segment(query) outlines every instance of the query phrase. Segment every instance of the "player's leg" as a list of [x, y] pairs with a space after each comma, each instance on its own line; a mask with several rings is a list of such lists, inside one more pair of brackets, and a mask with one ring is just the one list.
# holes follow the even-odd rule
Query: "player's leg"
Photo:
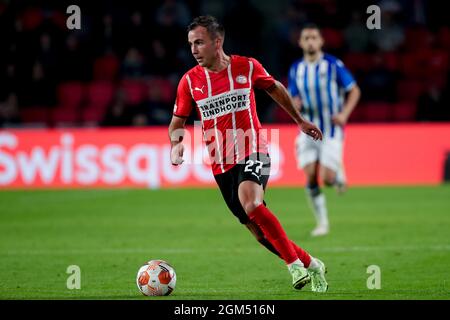
[[304, 169], [307, 181], [307, 185], [305, 190], [307, 197], [309, 203], [312, 208], [314, 215], [316, 219], [316, 227], [312, 230], [311, 235], [314, 236], [319, 236], [327, 234], [329, 231], [329, 224], [328, 213], [325, 196], [321, 189], [319, 185], [318, 176], [319, 169], [319, 165], [316, 161], [316, 163], [312, 163], [305, 166]]
[[306, 186], [305, 191], [308, 202], [314, 214], [316, 221], [316, 227], [310, 234], [314, 236], [327, 234], [329, 229], [328, 216], [325, 197], [320, 188], [318, 177], [319, 157], [322, 142], [313, 140], [304, 134], [300, 134], [296, 140], [296, 149], [298, 165], [303, 171], [306, 177]]
[[[280, 254], [269, 241], [264, 233], [261, 229], [255, 222], [248, 219], [247, 215], [242, 207], [240, 202], [239, 197], [235, 197], [233, 201], [238, 203], [233, 206], [240, 209], [239, 211], [243, 212], [247, 218], [248, 222], [247, 221], [246, 226], [259, 242], [269, 250], [280, 258], [282, 259]], [[260, 183], [265, 191], [269, 179], [270, 173], [270, 159], [268, 158], [262, 163], [264, 163], [262, 168], [260, 177], [258, 180], [258, 184]], [[309, 254], [290, 240], [290, 241], [300, 260], [306, 268], [310, 266], [311, 258]], [[235, 180], [242, 181], [247, 179], [251, 179], [255, 176], [246, 177], [242, 175]], [[237, 185], [235, 190], [238, 191], [239, 184]], [[263, 199], [263, 204], [266, 205], [265, 201]], [[246, 173], [244, 166], [244, 174]]]
[[249, 220], [245, 225], [256, 239], [258, 242], [280, 258], [281, 258], [281, 255], [269, 241], [261, 230], [258, 225], [257, 225], [253, 222]]
[[[267, 239], [260, 229], [256, 225], [250, 221], [239, 200], [238, 193], [238, 172], [239, 168], [240, 167], [236, 166], [229, 171], [215, 176], [215, 179], [218, 185], [224, 200], [228, 208], [239, 221], [240, 223], [245, 225], [257, 240], [262, 245], [277, 256], [281, 257], [277, 250], [273, 246]], [[265, 187], [265, 183], [263, 186]]]
[[[246, 222], [246, 226], [259, 242], [263, 245], [269, 250], [280, 258], [282, 259], [280, 254], [272, 245], [264, 234], [260, 227], [253, 221]], [[313, 257], [308, 254], [307, 252], [297, 245], [294, 241], [290, 240], [291, 244], [296, 252], [300, 260], [307, 269], [311, 264]]]
[[240, 183], [239, 188], [239, 198], [243, 207], [251, 221], [260, 228], [260, 229], [280, 255], [285, 262], [293, 278], [293, 286], [297, 289], [301, 289], [305, 285], [310, 282], [310, 276], [304, 265], [298, 257], [296, 252], [280, 223], [276, 217], [263, 203], [264, 191], [261, 185], [253, 181], [245, 180]]
[[[306, 251], [296, 245], [293, 241], [289, 240], [277, 218], [265, 206], [261, 201], [263, 194], [259, 185], [252, 181], [243, 181], [239, 187], [239, 193], [242, 203], [249, 215], [252, 232], [260, 236], [267, 235], [267, 239], [281, 252], [280, 256], [284, 259], [293, 278], [293, 287], [300, 290], [304, 285], [310, 281], [312, 282], [312, 291], [317, 292], [326, 292], [328, 288], [328, 284], [325, 278], [326, 268], [322, 261], [309, 255]], [[294, 259], [294, 251], [298, 258], [290, 264], [288, 259]], [[293, 258], [286, 258], [287, 254], [291, 254]], [[285, 249], [291, 251], [286, 253]]]
[[[240, 202], [238, 195], [239, 182], [246, 177], [236, 173], [241, 172], [246, 168], [237, 166], [226, 173], [215, 176], [218, 185], [227, 205], [234, 215], [238, 218], [240, 222], [246, 225], [246, 226], [259, 242], [269, 250], [281, 258], [281, 255], [268, 239], [260, 227], [253, 221], [249, 219]], [[289, 240], [297, 255], [307, 269], [307, 273], [314, 283], [318, 283], [317, 276], [320, 269], [320, 260], [314, 258], [293, 242]], [[304, 270], [299, 266], [294, 266], [290, 268], [293, 274], [293, 284], [298, 290], [308, 281], [308, 277], [304, 279], [305, 275]], [[270, 167], [270, 160], [264, 166], [266, 174], [262, 175], [257, 181], [261, 184], [264, 191], [268, 182]], [[312, 286], [312, 291], [321, 291], [315, 289], [317, 285]], [[325, 279], [323, 274], [323, 279], [322, 283], [326, 283]], [[262, 201], [265, 206], [264, 199]], [[253, 179], [253, 174], [250, 179]]]
[[329, 231], [329, 225], [328, 212], [326, 204], [326, 199], [324, 194], [321, 190], [318, 179], [318, 172], [319, 162], [307, 164], [303, 169], [307, 180], [307, 185], [305, 190], [308, 201], [313, 211], [314, 215], [316, 219], [316, 227], [311, 233], [312, 236], [319, 236], [327, 234]]
[[297, 261], [298, 257], [285, 232], [275, 215], [263, 204], [264, 191], [261, 185], [253, 181], [246, 180], [239, 183], [238, 193], [240, 202], [250, 221], [257, 225], [270, 242], [280, 254], [283, 259], [288, 265]]
[[320, 174], [326, 186], [334, 186], [339, 195], [345, 192], [347, 188], [346, 179], [342, 158], [343, 152], [343, 140], [334, 138], [336, 139], [327, 139], [324, 143], [323, 149], [321, 155], [321, 163]]
[[300, 259], [293, 244], [288, 238], [278, 219], [266, 206], [264, 202], [264, 193], [270, 174], [270, 158], [266, 154], [256, 153], [245, 160], [245, 163], [240, 165], [238, 180], [238, 192], [239, 200], [250, 221], [254, 226], [256, 230], [260, 230], [276, 250], [287, 265], [293, 279], [293, 287], [300, 290], [304, 285], [310, 281], [310, 277], [303, 263]]

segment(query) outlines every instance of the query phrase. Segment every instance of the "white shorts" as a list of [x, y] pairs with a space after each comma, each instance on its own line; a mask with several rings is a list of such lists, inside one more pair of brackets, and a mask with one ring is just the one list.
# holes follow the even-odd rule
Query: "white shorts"
[[315, 141], [309, 136], [301, 132], [297, 137], [295, 142], [298, 167], [302, 168], [311, 163], [318, 161], [321, 165], [330, 169], [336, 172], [338, 172], [342, 162], [343, 152], [343, 140], [340, 138], [336, 138], [324, 137], [322, 141]]

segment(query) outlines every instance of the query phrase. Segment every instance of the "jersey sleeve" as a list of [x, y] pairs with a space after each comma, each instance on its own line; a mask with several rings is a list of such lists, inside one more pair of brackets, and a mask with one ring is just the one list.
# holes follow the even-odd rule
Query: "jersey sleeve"
[[287, 88], [292, 97], [295, 97], [300, 95], [299, 90], [297, 86], [297, 80], [296, 82], [297, 74], [297, 68], [298, 64], [296, 63], [291, 66], [288, 76], [288, 88]]
[[250, 58], [250, 60], [253, 64], [252, 82], [256, 88], [260, 89], [265, 90], [269, 88], [275, 83], [275, 79], [269, 74], [261, 64], [260, 62], [253, 58]]
[[336, 63], [336, 72], [338, 85], [343, 88], [347, 93], [356, 83], [356, 82], [352, 75], [350, 71], [346, 68], [341, 60], [337, 60]]
[[189, 117], [193, 107], [193, 101], [189, 86], [186, 73], [181, 79], [178, 85], [176, 99], [173, 112], [173, 115], [180, 117], [185, 117], [183, 118]]

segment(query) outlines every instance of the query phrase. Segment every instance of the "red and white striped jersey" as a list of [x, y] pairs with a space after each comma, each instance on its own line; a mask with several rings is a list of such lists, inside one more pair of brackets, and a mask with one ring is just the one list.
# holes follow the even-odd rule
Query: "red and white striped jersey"
[[188, 117], [192, 110], [194, 101], [202, 123], [203, 137], [208, 149], [214, 175], [224, 173], [246, 157], [255, 152], [268, 153], [266, 137], [260, 132], [261, 126], [257, 113], [253, 87], [265, 90], [272, 86], [275, 82], [274, 78], [270, 75], [256, 59], [242, 56], [232, 55], [228, 67], [219, 72], [212, 72], [198, 65], [185, 73], [179, 83], [173, 114], [180, 117]]

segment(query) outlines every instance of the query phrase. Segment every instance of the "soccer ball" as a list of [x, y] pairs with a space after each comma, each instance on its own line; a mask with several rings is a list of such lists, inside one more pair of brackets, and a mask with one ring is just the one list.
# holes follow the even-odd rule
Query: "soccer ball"
[[171, 265], [166, 262], [162, 260], [151, 260], [139, 269], [137, 275], [136, 280], [137, 286], [139, 290], [143, 295], [150, 296], [166, 296], [170, 294], [174, 289], [176, 284], [176, 274], [174, 269]]

